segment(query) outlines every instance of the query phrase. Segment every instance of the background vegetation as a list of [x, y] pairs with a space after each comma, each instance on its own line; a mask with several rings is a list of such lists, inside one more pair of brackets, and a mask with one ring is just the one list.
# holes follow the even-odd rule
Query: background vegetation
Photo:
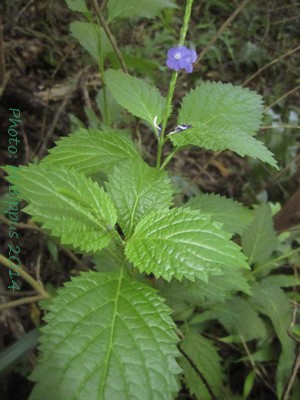
[[[269, 200], [274, 215], [283, 203], [289, 205], [273, 219], [277, 233], [288, 232], [288, 244], [282, 240], [282, 253], [288, 249], [294, 256], [286, 258], [279, 271], [280, 274], [296, 275], [299, 261], [294, 250], [299, 246], [299, 231], [295, 226], [300, 223], [299, 166], [299, 89], [300, 85], [299, 72], [300, 3], [296, 1], [263, 0], [249, 2], [208, 50], [193, 74], [180, 74], [174, 99], [179, 103], [186, 90], [203, 80], [218, 80], [248, 87], [259, 92], [265, 99], [266, 112], [259, 139], [267, 144], [281, 165], [279, 173], [255, 161], [242, 158], [229, 152], [215, 153], [208, 151], [182, 151], [170, 165], [174, 182], [181, 192], [176, 199], [179, 204], [188, 200], [191, 195], [203, 192], [213, 192], [232, 197], [250, 206]], [[7, 1], [1, 2], [3, 37], [0, 41], [0, 104], [1, 126], [0, 147], [2, 164], [16, 165], [36, 161], [44, 156], [58, 138], [64, 136], [79, 126], [100, 127], [103, 120], [102, 83], [98, 68], [92, 57], [79, 44], [70, 31], [70, 24], [80, 19], [77, 13], [70, 11], [63, 0], [35, 1]], [[112, 22], [111, 29], [125, 54], [129, 71], [159, 85], [165, 95], [171, 74], [165, 66], [166, 51], [176, 43], [181, 25], [184, 1], [178, 0], [178, 9], [168, 9], [152, 20], [137, 17]], [[60, 246], [30, 223], [27, 216], [23, 215], [18, 228], [21, 233], [22, 260], [28, 271], [45, 285], [48, 290], [54, 290], [81, 270], [90, 267], [90, 259], [81, 259]], [[245, 343], [239, 347], [228, 339], [219, 341], [219, 351], [228, 360], [231, 390], [237, 395], [245, 396], [245, 381], [251, 388], [249, 399], [275, 399], [275, 364], [267, 358], [249, 357], [252, 351]], [[234, 0], [195, 0], [187, 41], [188, 45], [195, 48], [199, 54], [240, 3]], [[27, 350], [35, 347], [36, 336], [26, 336], [26, 340], [20, 341], [24, 334], [41, 325], [42, 314], [36, 303], [2, 311], [1, 316], [0, 350], [19, 340], [19, 348], [15, 353], [15, 361]], [[4, 399], [27, 398], [32, 385], [26, 378], [36, 363], [37, 350], [33, 350], [2, 375], [0, 394]], [[148, 128], [115, 105], [105, 118], [119, 122], [117, 127], [132, 126], [135, 141], [150, 164], [155, 165], [156, 140]], [[18, 160], [12, 162], [8, 157], [5, 134], [9, 125], [9, 107], [20, 108], [24, 124]], [[7, 222], [1, 213], [1, 253], [7, 253]], [[7, 272], [0, 270], [0, 296], [7, 302]], [[293, 286], [288, 289], [295, 312], [300, 297]], [[225, 328], [216, 322], [214, 330], [215, 339], [225, 337]], [[22, 294], [31, 295], [31, 288], [23, 282]], [[261, 374], [252, 388], [253, 370]], [[4, 172], [1, 170], [2, 194], [5, 198]], [[112, 57], [107, 65], [116, 65], [117, 60]], [[183, 391], [179, 398], [193, 398]], [[299, 394], [296, 381], [294, 398]]]

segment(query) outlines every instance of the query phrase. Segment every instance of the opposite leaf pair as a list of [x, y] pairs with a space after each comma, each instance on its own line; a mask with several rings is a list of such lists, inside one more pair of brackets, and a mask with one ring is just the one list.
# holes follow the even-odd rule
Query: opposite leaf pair
[[[183, 99], [178, 116], [178, 125], [187, 125], [192, 127], [169, 136], [174, 146], [178, 148], [189, 146], [198, 146], [208, 150], [221, 151], [228, 149], [242, 156], [247, 155], [267, 163], [276, 168], [277, 164], [269, 150], [259, 141], [253, 138], [261, 123], [263, 110], [261, 97], [256, 93], [244, 88], [218, 82], [205, 82], [189, 92]], [[105, 73], [105, 80], [108, 87], [116, 101], [134, 115], [148, 122], [155, 132], [163, 117], [165, 100], [156, 88], [138, 78], [130, 76], [120, 71], [110, 70]]]

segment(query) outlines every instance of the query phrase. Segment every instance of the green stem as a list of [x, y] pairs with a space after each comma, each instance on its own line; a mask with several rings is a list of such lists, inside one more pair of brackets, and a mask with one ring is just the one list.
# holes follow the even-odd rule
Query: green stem
[[[178, 75], [178, 72], [174, 71], [171, 78], [168, 91], [166, 102], [164, 109], [163, 116], [162, 128], [160, 136], [158, 140], [158, 146], [157, 157], [156, 168], [160, 168], [161, 162], [162, 151], [164, 143], [164, 137], [167, 124], [169, 117], [171, 113], [171, 105]], [[184, 17], [183, 24], [180, 35], [179, 46], [182, 46], [185, 40], [186, 35], [191, 14], [193, 0], [187, 0]]]
[[179, 46], [183, 46], [187, 32], [189, 21], [190, 19], [192, 6], [193, 0], [187, 0], [187, 4], [186, 5], [184, 18], [183, 25], [181, 31], [179, 43]]
[[177, 78], [178, 74], [178, 72], [173, 72], [169, 86], [169, 88], [165, 106], [163, 116], [162, 128], [160, 136], [158, 140], [158, 145], [157, 160], [156, 167], [160, 169], [161, 158], [163, 145], [164, 143], [164, 135], [171, 109], [171, 105], [174, 92]]
[[163, 170], [172, 159], [174, 156], [179, 150], [178, 148], [175, 148], [172, 152], [168, 154], [168, 155], [162, 164], [160, 168], [160, 170]]

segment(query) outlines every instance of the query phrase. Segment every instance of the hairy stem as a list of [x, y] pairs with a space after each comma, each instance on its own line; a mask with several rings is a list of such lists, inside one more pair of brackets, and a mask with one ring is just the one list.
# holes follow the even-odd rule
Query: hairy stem
[[171, 104], [175, 88], [178, 72], [173, 72], [171, 79], [167, 96], [166, 103], [163, 116], [162, 128], [160, 136], [158, 140], [158, 145], [157, 160], [156, 167], [159, 168], [161, 163], [162, 147], [163, 149], [165, 131], [170, 113], [171, 109]]
[[[163, 115], [162, 129], [158, 141], [158, 146], [157, 157], [156, 168], [160, 168], [162, 152], [164, 141], [164, 137], [167, 124], [169, 117], [171, 113], [171, 105], [178, 75], [178, 72], [174, 71], [171, 78], [168, 91], [166, 102]], [[179, 42], [179, 46], [182, 46], [185, 40], [186, 35], [191, 14], [193, 0], [187, 0], [183, 22], [183, 25], [181, 30]]]

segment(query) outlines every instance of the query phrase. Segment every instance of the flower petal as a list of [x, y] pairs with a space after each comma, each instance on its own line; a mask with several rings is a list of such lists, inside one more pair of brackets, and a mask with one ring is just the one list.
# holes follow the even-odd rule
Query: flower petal
[[173, 70], [178, 71], [180, 68], [178, 64], [178, 61], [174, 59], [168, 58], [166, 64], [169, 68]]
[[191, 62], [194, 63], [197, 59], [197, 54], [195, 50], [190, 50], [191, 56]]
[[188, 64], [185, 68], [185, 70], [187, 73], [191, 73], [193, 70], [193, 65], [192, 64]]

